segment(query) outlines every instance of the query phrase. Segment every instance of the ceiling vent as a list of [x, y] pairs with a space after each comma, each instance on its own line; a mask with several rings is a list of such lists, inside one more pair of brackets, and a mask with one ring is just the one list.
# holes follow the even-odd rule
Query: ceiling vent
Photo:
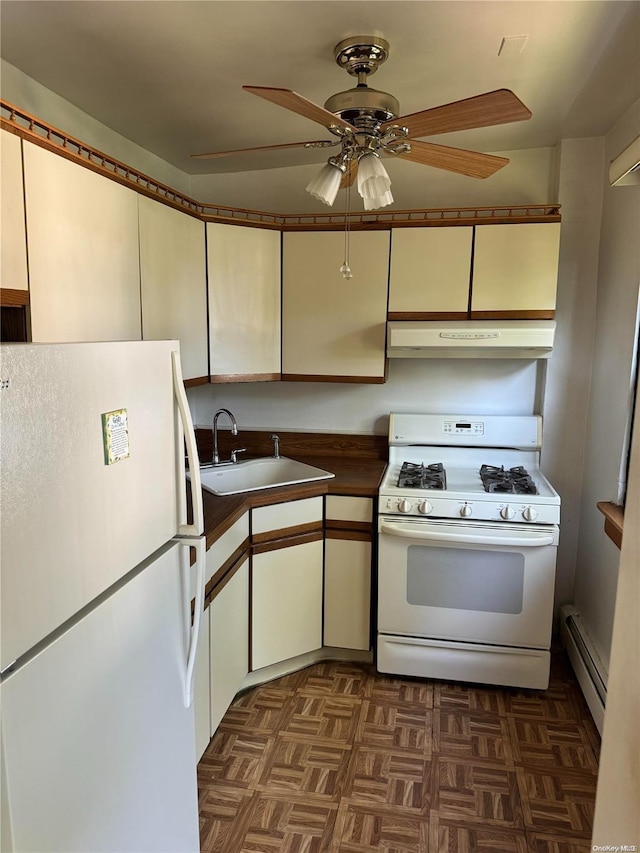
[[640, 184], [640, 136], [635, 141], [630, 144], [620, 155], [611, 162], [609, 170], [609, 181], [611, 186], [637, 185]]

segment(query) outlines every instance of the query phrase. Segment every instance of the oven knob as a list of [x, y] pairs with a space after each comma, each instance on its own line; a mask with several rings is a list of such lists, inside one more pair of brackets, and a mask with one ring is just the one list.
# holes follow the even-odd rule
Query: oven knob
[[460, 509], [460, 516], [464, 517], [468, 517], [472, 515], [472, 507], [467, 504], [464, 504]]
[[428, 514], [432, 511], [433, 507], [429, 502], [425, 500], [420, 503], [418, 507], [419, 512], [423, 514]]
[[512, 520], [515, 516], [515, 512], [513, 508], [509, 506], [505, 506], [500, 510], [500, 514], [502, 518], [506, 520]]
[[534, 521], [538, 517], [538, 513], [533, 507], [529, 506], [524, 509], [522, 514], [524, 519], [528, 521]]
[[412, 504], [408, 499], [404, 499], [398, 502], [398, 510], [403, 513], [409, 513], [412, 508]]

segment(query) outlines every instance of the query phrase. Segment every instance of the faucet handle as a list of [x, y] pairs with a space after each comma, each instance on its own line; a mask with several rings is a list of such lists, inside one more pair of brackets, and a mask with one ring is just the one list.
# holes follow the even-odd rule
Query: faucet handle
[[280, 442], [279, 436], [275, 434], [270, 434], [270, 438], [274, 443], [274, 451], [273, 455], [275, 459], [280, 458], [279, 447], [279, 440]]
[[233, 463], [238, 463], [237, 454], [244, 452], [246, 452], [246, 448], [239, 448], [231, 451], [231, 462]]

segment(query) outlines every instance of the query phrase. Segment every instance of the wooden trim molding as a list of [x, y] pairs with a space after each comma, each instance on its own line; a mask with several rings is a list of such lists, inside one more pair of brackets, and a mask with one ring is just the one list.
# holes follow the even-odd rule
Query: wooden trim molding
[[252, 554], [257, 555], [271, 551], [295, 546], [324, 539], [324, 531], [320, 528], [319, 530], [295, 536], [289, 536], [285, 538], [253, 545], [252, 548]]
[[0, 126], [5, 130], [131, 188], [144, 195], [207, 222], [233, 223], [253, 227], [284, 231], [343, 230], [347, 215], [352, 230], [387, 230], [391, 228], [455, 226], [536, 222], [560, 222], [560, 205], [527, 205], [459, 208], [365, 211], [284, 214], [224, 206], [200, 202], [161, 183], [99, 150], [90, 146], [7, 101], [0, 100]]
[[383, 384], [387, 381], [385, 376], [350, 376], [295, 374], [286, 374], [282, 373], [282, 381], [288, 381], [297, 382], [301, 381], [306, 382], [341, 383], [366, 384]]
[[555, 319], [556, 310], [513, 310], [473, 311], [470, 312], [470, 319], [475, 320], [509, 320], [514, 319], [537, 320], [551, 320]]
[[309, 522], [279, 529], [267, 531], [262, 533], [253, 533], [251, 542], [255, 545], [290, 537], [302, 535], [318, 531], [322, 531], [323, 526], [321, 520]]
[[624, 507], [615, 504], [611, 502], [597, 502], [597, 509], [605, 516], [604, 530], [607, 535], [620, 550], [623, 535], [624, 513]]
[[373, 531], [373, 526], [372, 522], [367, 522], [347, 520], [335, 520], [327, 518], [325, 523], [327, 536], [331, 538], [345, 538], [337, 534], [346, 531], [355, 531], [371, 535]]
[[325, 533], [326, 539], [350, 540], [359, 541], [372, 542], [372, 533], [353, 529], [326, 529]]
[[[226, 586], [239, 570], [247, 561], [250, 555], [250, 551], [246, 550], [233, 562], [232, 558], [236, 556], [235, 553], [214, 576], [219, 578], [218, 582], [212, 585], [208, 593], [205, 589], [205, 610]], [[227, 568], [228, 562], [231, 562], [231, 566]]]
[[193, 378], [184, 380], [184, 384], [185, 388], [189, 388], [198, 386], [208, 384], [209, 380], [209, 376], [202, 376], [204, 377]]
[[254, 382], [262, 382], [281, 381], [281, 373], [257, 373], [255, 374], [232, 374], [222, 375], [216, 374], [209, 377], [210, 383], [231, 383]]
[[401, 312], [403, 311], [388, 312], [388, 321], [422, 321], [439, 320], [450, 321], [465, 320], [469, 319], [469, 314], [467, 311], [459, 312]]
[[30, 304], [30, 295], [28, 290], [7, 288], [0, 288], [0, 307], [22, 307]]

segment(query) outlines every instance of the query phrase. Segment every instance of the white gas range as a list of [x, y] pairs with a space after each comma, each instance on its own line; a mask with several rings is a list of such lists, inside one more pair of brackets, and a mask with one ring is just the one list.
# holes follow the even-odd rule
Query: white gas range
[[389, 465], [379, 492], [378, 669], [390, 673], [537, 688], [547, 687], [560, 502], [558, 494], [540, 471], [541, 419], [537, 417], [391, 414], [389, 432]]

